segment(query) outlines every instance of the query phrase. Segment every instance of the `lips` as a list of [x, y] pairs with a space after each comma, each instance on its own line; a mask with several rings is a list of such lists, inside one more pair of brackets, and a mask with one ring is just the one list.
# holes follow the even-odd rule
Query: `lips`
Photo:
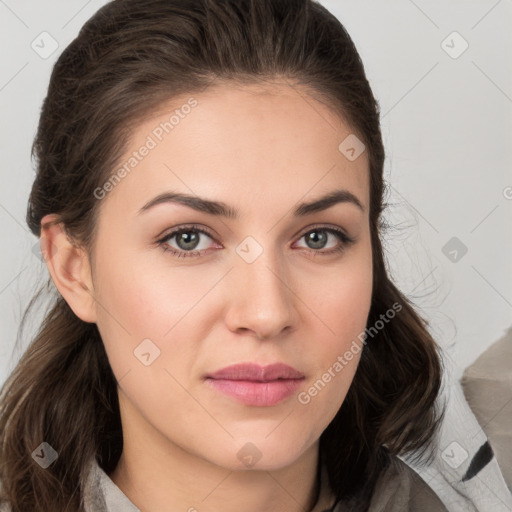
[[253, 363], [243, 363], [229, 366], [218, 371], [208, 376], [208, 378], [218, 379], [239, 380], [263, 382], [267, 382], [282, 379], [299, 379], [304, 378], [303, 374], [292, 367], [282, 363], [277, 363], [265, 366], [261, 366]]
[[280, 363], [264, 366], [251, 363], [243, 363], [229, 366], [207, 376], [206, 381], [212, 388], [244, 404], [254, 406], [273, 406], [283, 401], [299, 388], [305, 377], [301, 372], [287, 365]]

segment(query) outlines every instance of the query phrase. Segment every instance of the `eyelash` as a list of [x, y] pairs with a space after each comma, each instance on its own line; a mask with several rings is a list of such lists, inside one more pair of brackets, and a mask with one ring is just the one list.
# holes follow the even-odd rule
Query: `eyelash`
[[[182, 233], [193, 232], [197, 232], [202, 233], [214, 239], [213, 235], [206, 230], [195, 225], [191, 225], [187, 226], [184, 226], [169, 233], [157, 241], [158, 246], [160, 246], [164, 252], [170, 252], [173, 257], [181, 258], [192, 257], [197, 257], [201, 255], [201, 251], [194, 250], [190, 251], [177, 250], [170, 248], [166, 243], [175, 236]], [[299, 238], [300, 239], [311, 232], [318, 231], [325, 231], [335, 235], [342, 243], [334, 249], [323, 251], [310, 249], [309, 252], [312, 252], [314, 257], [318, 255], [323, 255], [327, 256], [332, 254], [345, 252], [344, 251], [356, 241], [350, 237], [342, 230], [337, 228], [317, 226], [310, 229], [302, 234]]]

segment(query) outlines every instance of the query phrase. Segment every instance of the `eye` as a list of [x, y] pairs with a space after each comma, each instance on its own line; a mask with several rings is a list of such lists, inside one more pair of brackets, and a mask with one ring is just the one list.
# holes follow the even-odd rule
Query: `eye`
[[[183, 226], [169, 233], [157, 242], [165, 252], [171, 252], [172, 255], [179, 258], [182, 257], [194, 257], [201, 254], [200, 250], [196, 250], [200, 240], [200, 235], [206, 235], [209, 239], [213, 236], [207, 231], [194, 225], [189, 226]], [[167, 242], [175, 237], [176, 239], [177, 249], [169, 246]]]
[[[184, 226], [172, 231], [156, 242], [166, 252], [170, 252], [172, 256], [179, 258], [188, 257], [198, 257], [209, 248], [199, 248], [201, 235], [203, 235], [213, 240], [213, 235], [206, 230], [195, 225]], [[311, 244], [313, 248], [309, 251], [315, 256], [320, 255], [327, 255], [343, 252], [347, 247], [356, 241], [347, 235], [344, 231], [338, 228], [318, 226], [310, 229], [302, 235], [299, 239], [305, 238], [307, 244]], [[319, 249], [323, 249], [330, 236], [330, 235], [338, 240], [338, 244], [329, 250], [320, 251]], [[175, 242], [177, 247], [170, 246], [168, 242], [174, 238], [176, 238]]]
[[[318, 227], [311, 228], [300, 237], [300, 239], [305, 238], [307, 244], [310, 244], [314, 249], [312, 252], [314, 256], [321, 255], [328, 255], [345, 251], [348, 247], [356, 241], [353, 238], [348, 236], [343, 230], [334, 227], [316, 226]], [[329, 238], [329, 234], [334, 238], [338, 239], [338, 244], [331, 249], [322, 251], [316, 250], [325, 248], [325, 246]]]

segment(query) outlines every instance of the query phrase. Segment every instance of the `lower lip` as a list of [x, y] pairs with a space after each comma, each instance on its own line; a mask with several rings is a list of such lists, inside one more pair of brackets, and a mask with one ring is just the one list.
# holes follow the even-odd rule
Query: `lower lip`
[[296, 391], [302, 383], [303, 379], [293, 379], [279, 380], [264, 382], [207, 378], [206, 381], [215, 389], [247, 405], [258, 406], [273, 406], [284, 400]]

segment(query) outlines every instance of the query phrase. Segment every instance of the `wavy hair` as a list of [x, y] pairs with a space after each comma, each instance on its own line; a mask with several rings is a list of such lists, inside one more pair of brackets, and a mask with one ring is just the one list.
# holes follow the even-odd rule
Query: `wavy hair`
[[[443, 376], [442, 351], [428, 331], [428, 323], [392, 282], [386, 269], [381, 234], [388, 226], [383, 219], [385, 185], [383, 171], [385, 155], [380, 127], [380, 109], [367, 80], [362, 61], [348, 33], [337, 18], [315, 0], [114, 0], [101, 7], [82, 27], [77, 37], [65, 48], [53, 68], [32, 149], [37, 166], [25, 219], [32, 233], [39, 238], [42, 217], [55, 212], [71, 240], [93, 256], [99, 203], [93, 191], [108, 179], [127, 146], [132, 129], [177, 95], [197, 93], [214, 83], [249, 84], [284, 78], [291, 86], [302, 86], [311, 96], [329, 105], [365, 144], [369, 160], [370, 184], [370, 221], [373, 267], [373, 292], [367, 327], [374, 326], [395, 302], [401, 305], [400, 312], [366, 341], [355, 377], [340, 410], [320, 437], [320, 454], [337, 500], [352, 506], [351, 510], [366, 511], [377, 480], [394, 456], [412, 454], [417, 462], [431, 460], [444, 410], [437, 404]], [[117, 386], [97, 326], [80, 320], [51, 284], [51, 277], [25, 309], [21, 327], [40, 293], [52, 291], [51, 302], [38, 329], [0, 391], [0, 504], [8, 504], [13, 512], [82, 512], [86, 462], [93, 456], [108, 474], [116, 467], [123, 445]], [[44, 440], [60, 455], [54, 463], [44, 470], [30, 456]]]

